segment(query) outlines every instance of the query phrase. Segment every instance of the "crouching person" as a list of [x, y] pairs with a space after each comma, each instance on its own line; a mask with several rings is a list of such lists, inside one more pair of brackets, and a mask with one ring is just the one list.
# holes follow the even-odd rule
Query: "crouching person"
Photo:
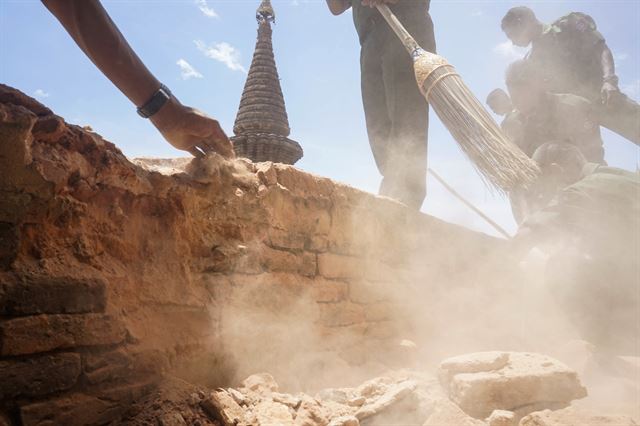
[[640, 242], [640, 176], [636, 173], [586, 162], [579, 149], [568, 143], [546, 143], [537, 149], [533, 157], [542, 169], [541, 177], [526, 199], [529, 213], [514, 240], [519, 248], [530, 248], [547, 243], [546, 248], [552, 247], [547, 265], [547, 280], [551, 293], [555, 295], [563, 310], [581, 333], [582, 338], [596, 346], [596, 359], [602, 367], [614, 366], [617, 355], [640, 355]]

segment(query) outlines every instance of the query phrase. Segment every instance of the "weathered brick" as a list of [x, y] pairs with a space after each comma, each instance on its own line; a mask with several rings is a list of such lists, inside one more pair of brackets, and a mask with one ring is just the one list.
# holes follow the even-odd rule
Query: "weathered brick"
[[317, 255], [314, 253], [302, 253], [302, 262], [300, 272], [303, 276], [311, 277], [315, 276], [317, 272]]
[[20, 408], [21, 419], [24, 426], [62, 425], [69, 426], [77, 426], [107, 424], [118, 421], [131, 404], [153, 389], [155, 383], [149, 382], [121, 386], [105, 390], [96, 395], [82, 394], [78, 393], [56, 399], [25, 405]]
[[290, 272], [299, 273], [302, 267], [302, 257], [291, 252], [283, 250], [277, 250], [266, 246], [262, 246], [260, 254], [261, 259], [261, 263], [265, 270], [271, 272]]
[[113, 380], [121, 380], [128, 377], [131, 372], [133, 365], [133, 361], [131, 355], [122, 349], [105, 353], [89, 353], [84, 356], [84, 376], [88, 384], [97, 384]]
[[318, 252], [322, 253], [327, 251], [329, 246], [328, 237], [324, 235], [315, 235], [305, 242], [305, 248], [312, 252]]
[[316, 302], [321, 302], [325, 303], [330, 302], [340, 302], [346, 300], [348, 293], [348, 286], [346, 282], [327, 280], [322, 278], [314, 279], [312, 286], [311, 285], [312, 296]]
[[313, 285], [311, 279], [297, 274], [285, 273], [266, 273], [255, 276], [239, 275], [232, 275], [233, 289], [230, 300], [227, 305], [231, 309], [238, 308], [256, 310], [265, 309], [280, 312], [285, 308], [289, 308], [293, 305], [302, 303], [305, 298], [309, 297], [309, 303], [312, 305], [309, 294]]
[[77, 279], [68, 277], [22, 276], [20, 277], [13, 277], [0, 284], [0, 315], [24, 315], [45, 313], [50, 314], [64, 314], [98, 312], [103, 312], [106, 304], [105, 282], [98, 279]]
[[36, 397], [71, 388], [76, 382], [81, 372], [81, 358], [79, 354], [71, 353], [61, 353], [63, 354], [48, 355], [25, 359], [9, 360], [0, 361], [0, 400], [19, 396]]
[[377, 322], [392, 319], [394, 312], [394, 306], [389, 303], [373, 303], [365, 307], [365, 316], [367, 321]]
[[365, 315], [363, 306], [346, 302], [341, 302], [339, 303], [325, 303], [319, 304], [320, 312], [320, 323], [325, 326], [334, 327], [351, 325], [361, 323], [365, 321]]
[[281, 229], [271, 228], [268, 232], [268, 243], [271, 247], [276, 248], [295, 250], [303, 250], [305, 243], [305, 235], [300, 233], [296, 233]]
[[388, 283], [374, 283], [363, 280], [354, 280], [349, 283], [349, 297], [352, 302], [366, 304], [384, 301], [390, 298], [390, 293], [392, 290], [392, 286]]
[[331, 253], [322, 253], [318, 255], [318, 266], [319, 274], [326, 278], [335, 279], [340, 279], [357, 278], [363, 276], [364, 272], [364, 266], [362, 260], [358, 258], [349, 256], [344, 256]]
[[24, 317], [9, 320], [0, 324], [0, 355], [19, 355], [50, 351], [57, 349], [87, 346], [117, 344], [124, 340], [126, 332], [121, 322], [111, 316], [103, 314], [86, 314], [82, 315], [43, 315]]

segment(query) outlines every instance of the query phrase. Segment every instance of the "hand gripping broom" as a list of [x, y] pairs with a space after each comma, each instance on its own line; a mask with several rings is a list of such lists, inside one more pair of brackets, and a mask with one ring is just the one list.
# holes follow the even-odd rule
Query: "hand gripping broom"
[[490, 115], [466, 85], [454, 68], [444, 57], [423, 50], [402, 25], [386, 4], [378, 4], [378, 9], [414, 60], [414, 69], [418, 86], [420, 90], [466, 155], [472, 162], [485, 181], [490, 183], [500, 191], [507, 193], [518, 187], [526, 187], [538, 177], [539, 170], [535, 162], [529, 158], [514, 144], [510, 142]]

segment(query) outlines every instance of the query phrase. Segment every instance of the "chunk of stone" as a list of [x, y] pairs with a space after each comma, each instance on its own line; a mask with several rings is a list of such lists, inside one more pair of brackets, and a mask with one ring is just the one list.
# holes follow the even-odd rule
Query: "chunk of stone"
[[272, 186], [278, 183], [276, 170], [272, 162], [264, 162], [256, 164], [256, 173], [261, 182], [262, 183], [267, 186]]
[[286, 405], [276, 402], [265, 400], [263, 400], [255, 406], [254, 410], [258, 424], [257, 426], [271, 426], [275, 425], [282, 426], [295, 426], [294, 420], [290, 409]]
[[227, 392], [231, 395], [238, 405], [245, 405], [247, 404], [246, 397], [240, 392], [232, 388], [227, 388]]
[[274, 401], [285, 405], [295, 409], [301, 404], [301, 399], [292, 395], [273, 392], [271, 396]]
[[260, 373], [252, 375], [247, 378], [242, 382], [242, 386], [246, 389], [261, 394], [274, 392], [278, 392], [278, 385], [273, 376], [267, 373]]
[[486, 423], [482, 421], [469, 416], [455, 404], [449, 400], [443, 399], [436, 403], [432, 413], [423, 425], [424, 426], [486, 426]]
[[317, 398], [324, 401], [331, 401], [336, 402], [342, 404], [346, 404], [349, 398], [349, 395], [346, 390], [342, 389], [330, 388], [328, 389], [323, 389], [317, 394]]
[[321, 406], [317, 400], [306, 395], [301, 395], [301, 403], [296, 413], [295, 422], [295, 426], [310, 426], [325, 425], [329, 422]]
[[460, 358], [443, 362], [439, 374], [443, 386], [448, 393], [450, 399], [457, 404], [468, 414], [477, 418], [486, 418], [495, 410], [505, 410], [512, 411], [530, 405], [540, 409], [540, 403], [545, 408], [555, 408], [568, 405], [572, 400], [587, 396], [586, 390], [581, 384], [576, 372], [556, 360], [544, 355], [529, 353], [512, 353], [506, 353], [509, 362], [504, 365], [504, 357], [492, 352], [490, 356], [485, 353], [478, 354], [480, 361], [472, 362], [473, 355], [466, 356], [466, 362], [460, 362]]
[[359, 422], [358, 418], [357, 418], [353, 416], [341, 416], [336, 418], [332, 419], [328, 426], [360, 426], [360, 422]]
[[358, 396], [350, 399], [347, 401], [347, 405], [357, 407], [363, 406], [366, 401], [366, 398], [362, 396]]
[[368, 381], [360, 385], [356, 390], [357, 393], [368, 398], [370, 398], [374, 396], [383, 394], [386, 390], [387, 385], [392, 382], [388, 378], [384, 377], [380, 377]]
[[245, 412], [230, 394], [223, 390], [219, 390], [211, 393], [208, 398], [204, 399], [201, 403], [203, 410], [214, 420], [220, 421], [225, 426], [234, 426], [245, 421]]
[[464, 373], [474, 373], [492, 371], [501, 369], [507, 365], [509, 361], [509, 354], [504, 352], [484, 352], [464, 355], [446, 359], [440, 364], [439, 373], [439, 378], [443, 386], [447, 387], [453, 375]]
[[180, 413], [169, 413], [161, 416], [158, 420], [159, 426], [186, 426], [187, 424], [183, 417]]
[[519, 426], [564, 426], [568, 425], [585, 426], [639, 426], [632, 418], [626, 416], [614, 415], [603, 415], [570, 407], [556, 411], [546, 410], [532, 413], [521, 419]]
[[494, 410], [487, 420], [486, 420], [489, 426], [516, 426], [516, 416], [514, 412], [503, 410]]
[[412, 393], [417, 388], [417, 382], [410, 380], [408, 380], [389, 387], [387, 391], [381, 396], [370, 403], [368, 403], [360, 408], [354, 415], [360, 420], [376, 415], [387, 409]]

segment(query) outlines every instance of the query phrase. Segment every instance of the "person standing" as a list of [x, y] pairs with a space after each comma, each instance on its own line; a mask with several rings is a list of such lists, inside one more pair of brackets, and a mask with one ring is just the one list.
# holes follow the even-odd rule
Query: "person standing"
[[378, 194], [393, 198], [418, 211], [426, 196], [428, 105], [416, 84], [412, 60], [401, 43], [374, 6], [379, 3], [387, 3], [401, 22], [425, 50], [435, 53], [436, 47], [433, 25], [429, 12], [430, 0], [327, 0], [328, 7], [334, 15], [339, 15], [352, 7], [354, 22], [361, 46], [360, 64], [361, 68], [361, 87], [368, 137], [377, 167], [383, 177]]

